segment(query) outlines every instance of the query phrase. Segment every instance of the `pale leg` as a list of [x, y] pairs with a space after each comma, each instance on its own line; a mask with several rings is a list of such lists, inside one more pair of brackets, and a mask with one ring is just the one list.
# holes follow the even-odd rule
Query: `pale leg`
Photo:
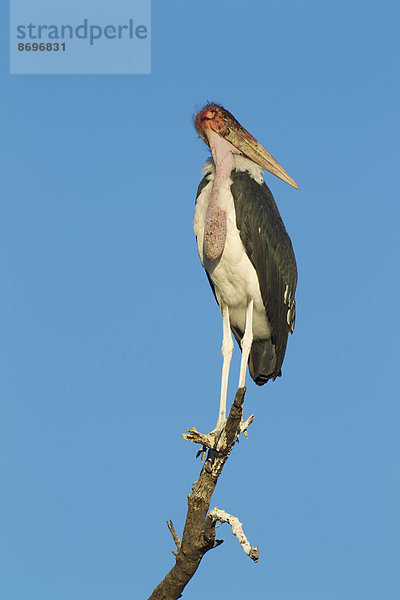
[[226, 405], [228, 384], [230, 365], [234, 346], [233, 343], [230, 326], [229, 310], [227, 305], [221, 300], [221, 306], [223, 326], [223, 337], [222, 350], [223, 362], [221, 382], [220, 407], [217, 424], [215, 430], [219, 430], [224, 426], [226, 419]]
[[241, 339], [242, 353], [240, 370], [239, 383], [239, 388], [244, 387], [248, 361], [251, 348], [253, 340], [253, 299], [251, 299], [247, 305], [245, 331], [242, 340]]
[[[229, 311], [228, 307], [225, 303], [221, 302], [221, 306], [223, 325], [223, 339], [222, 348], [223, 362], [221, 382], [221, 386], [220, 405], [218, 419], [215, 429], [207, 435], [202, 434], [194, 427], [182, 436], [186, 439], [200, 444], [204, 447], [200, 452], [203, 460], [206, 453], [206, 447], [218, 451], [225, 447], [226, 441], [225, 429], [226, 419], [226, 406], [229, 372], [233, 349], [233, 342], [231, 333]], [[253, 340], [252, 326], [253, 316], [253, 300], [250, 300], [247, 307], [245, 330], [242, 340], [242, 356], [239, 383], [239, 387], [244, 387], [248, 360]], [[247, 436], [247, 429], [254, 419], [254, 415], [252, 415], [245, 421], [241, 421], [237, 434], [243, 433]]]

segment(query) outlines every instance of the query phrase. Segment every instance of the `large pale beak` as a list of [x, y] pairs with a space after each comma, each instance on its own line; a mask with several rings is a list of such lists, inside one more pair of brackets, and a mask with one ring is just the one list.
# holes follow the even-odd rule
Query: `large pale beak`
[[223, 137], [250, 159], [257, 163], [257, 164], [293, 187], [299, 189], [298, 185], [264, 147], [240, 125], [238, 122], [236, 127], [229, 124], [228, 131]]

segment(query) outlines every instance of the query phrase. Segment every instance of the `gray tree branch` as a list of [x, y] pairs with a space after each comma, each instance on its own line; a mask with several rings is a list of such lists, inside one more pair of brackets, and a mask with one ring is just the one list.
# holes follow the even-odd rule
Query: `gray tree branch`
[[173, 552], [176, 557], [175, 564], [166, 576], [154, 590], [148, 600], [176, 600], [181, 597], [182, 591], [193, 576], [197, 569], [203, 556], [210, 550], [221, 544], [223, 540], [215, 540], [215, 525], [217, 521], [230, 523], [233, 531], [239, 540], [246, 553], [254, 560], [258, 560], [258, 548], [253, 548], [247, 541], [241, 528], [239, 533], [237, 527], [238, 519], [221, 511], [217, 513], [209, 510], [211, 498], [222, 470], [238, 437], [241, 427], [244, 397], [246, 388], [238, 389], [227, 420], [223, 446], [218, 445], [218, 450], [210, 449], [197, 481], [193, 482], [192, 491], [188, 497], [188, 509], [182, 539], [180, 541], [171, 521], [168, 525], [177, 547]]

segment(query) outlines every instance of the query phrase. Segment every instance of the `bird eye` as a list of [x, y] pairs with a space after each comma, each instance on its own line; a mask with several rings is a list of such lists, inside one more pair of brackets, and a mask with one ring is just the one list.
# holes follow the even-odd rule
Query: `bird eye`
[[215, 119], [216, 115], [218, 111], [214, 109], [210, 109], [201, 119], [201, 121], [211, 120]]

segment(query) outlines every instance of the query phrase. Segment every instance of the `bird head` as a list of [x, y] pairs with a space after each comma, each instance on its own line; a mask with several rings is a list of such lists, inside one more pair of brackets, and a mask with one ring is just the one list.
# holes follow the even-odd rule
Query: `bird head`
[[231, 145], [233, 153], [242, 154], [293, 187], [299, 189], [297, 184], [263, 146], [238, 122], [232, 114], [220, 105], [212, 103], [207, 105], [199, 111], [194, 120], [194, 124], [197, 131], [200, 136], [205, 143], [210, 146], [209, 136], [211, 132], [226, 140]]

